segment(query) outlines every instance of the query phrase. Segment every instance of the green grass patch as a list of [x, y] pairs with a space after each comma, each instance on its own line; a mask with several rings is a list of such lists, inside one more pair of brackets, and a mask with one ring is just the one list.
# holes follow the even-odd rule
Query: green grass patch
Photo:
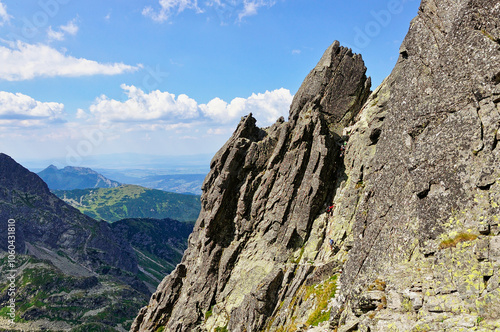
[[208, 320], [213, 314], [213, 307], [215, 306], [211, 306], [211, 307], [205, 314], [205, 320]]
[[292, 259], [291, 262], [294, 264], [298, 264], [300, 262], [305, 250], [305, 249], [304, 245], [300, 250], [299, 255], [296, 259]]
[[315, 295], [316, 301], [316, 308], [311, 314], [306, 322], [307, 325], [312, 326], [316, 326], [320, 323], [328, 320], [330, 316], [330, 310], [326, 310], [328, 305], [328, 301], [335, 296], [337, 282], [337, 275], [335, 275], [321, 283], [315, 285], [307, 286], [306, 291], [304, 298], [306, 300], [313, 295]]

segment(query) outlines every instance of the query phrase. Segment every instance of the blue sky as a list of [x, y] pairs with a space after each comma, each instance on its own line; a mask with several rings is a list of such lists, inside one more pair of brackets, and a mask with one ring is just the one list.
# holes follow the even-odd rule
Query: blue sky
[[356, 52], [362, 54], [375, 87], [389, 74], [397, 59], [399, 47], [418, 8], [419, 0], [356, 0], [352, 1], [310, 0], [152, 0], [137, 1], [15, 0], [0, 0], [0, 150], [20, 161], [52, 158], [83, 166], [87, 157], [115, 153], [141, 153], [165, 156], [215, 153], [229, 137], [242, 115], [253, 112], [261, 126], [269, 125], [282, 115], [286, 117], [292, 97], [309, 71], [313, 68], [326, 48], [336, 39]]

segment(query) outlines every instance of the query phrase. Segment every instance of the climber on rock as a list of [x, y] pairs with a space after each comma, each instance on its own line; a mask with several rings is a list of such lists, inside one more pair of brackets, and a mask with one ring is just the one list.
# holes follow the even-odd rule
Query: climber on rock
[[346, 147], [347, 142], [345, 142], [341, 145], [340, 150], [340, 156], [341, 158], [344, 157], [345, 153]]

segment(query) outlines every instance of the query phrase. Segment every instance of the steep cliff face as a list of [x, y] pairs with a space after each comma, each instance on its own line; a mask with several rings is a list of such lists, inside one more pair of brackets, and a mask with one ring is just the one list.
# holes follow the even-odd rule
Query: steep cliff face
[[[147, 308], [142, 308], [131, 331], [153, 331], [162, 326], [168, 331], [261, 331], [299, 331], [317, 325], [337, 331], [443, 331], [470, 330], [493, 331], [500, 328], [500, 241], [499, 228], [500, 200], [498, 132], [500, 125], [500, 0], [423, 0], [400, 51], [400, 57], [391, 75], [365, 101], [369, 85], [360, 57], [335, 44], [330, 47], [295, 96], [288, 122], [280, 121], [269, 128], [258, 129], [252, 116], [243, 119], [234, 135], [215, 157], [204, 185], [203, 208], [181, 265], [162, 282]], [[342, 130], [350, 132], [345, 159], [339, 159], [339, 136]], [[334, 212], [325, 213], [324, 208], [334, 202]]]
[[370, 82], [365, 75], [366, 69], [361, 58], [335, 42], [326, 52], [314, 70], [308, 76], [293, 101], [289, 123], [281, 119], [271, 127], [263, 129], [256, 127], [256, 120], [250, 115], [244, 118], [231, 138], [212, 160], [210, 173], [203, 184], [202, 209], [182, 262], [171, 275], [162, 282], [147, 308], [142, 309], [132, 328], [133, 331], [152, 330], [164, 326], [169, 331], [213, 330], [218, 327], [226, 327], [232, 331], [257, 331], [266, 327], [274, 311], [279, 310], [282, 298], [293, 295], [311, 271], [308, 266], [299, 265], [301, 248], [305, 243], [316, 241], [316, 252], [325, 238], [312, 233], [314, 219], [331, 202], [336, 183], [335, 179], [340, 165], [338, 141], [341, 127], [352, 120], [369, 94]]
[[[341, 331], [357, 325], [361, 329], [376, 331], [398, 330], [403, 331], [415, 329], [440, 331], [479, 326], [486, 330], [500, 327], [498, 275], [500, 264], [498, 254], [500, 238], [498, 234], [499, 194], [499, 167], [498, 130], [500, 126], [500, 2], [485, 0], [460, 1], [438, 0], [424, 0], [401, 47], [399, 60], [392, 73], [371, 96], [358, 118], [349, 143], [345, 163], [349, 180], [337, 198], [343, 203], [350, 195], [359, 197], [358, 204], [344, 206], [353, 216], [347, 223], [352, 230], [349, 237], [355, 240], [341, 279], [342, 288], [333, 315], [333, 323], [342, 325]], [[378, 294], [371, 293], [378, 288]]]

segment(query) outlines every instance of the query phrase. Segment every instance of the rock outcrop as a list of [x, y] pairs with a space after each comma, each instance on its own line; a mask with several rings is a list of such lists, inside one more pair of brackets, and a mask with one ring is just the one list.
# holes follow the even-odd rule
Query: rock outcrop
[[[339, 324], [347, 330], [349, 325], [357, 325], [360, 330], [388, 331], [392, 328], [399, 331], [421, 330], [442, 331], [476, 328], [483, 330], [493, 330], [500, 327], [500, 309], [498, 281], [500, 262], [494, 253], [498, 242], [499, 184], [499, 150], [497, 146], [500, 121], [500, 2], [485, 0], [464, 1], [424, 0], [400, 49], [400, 57], [391, 75], [374, 91], [358, 118], [348, 145], [345, 163], [348, 180], [338, 199], [343, 202], [348, 196], [358, 196], [358, 204], [345, 207], [353, 217], [346, 222], [353, 231], [347, 236], [355, 241], [348, 257], [341, 280], [343, 287], [332, 316], [334, 325]], [[363, 309], [360, 304], [376, 279], [384, 285], [386, 302], [374, 310]]]
[[[500, 329], [500, 228], [499, 136], [500, 122], [500, 0], [423, 0], [418, 13], [400, 50], [400, 56], [392, 73], [366, 100], [369, 84], [361, 58], [334, 42], [297, 93], [291, 108], [289, 122], [280, 121], [269, 128], [258, 129], [252, 116], [244, 118], [233, 136], [213, 159], [210, 173], [205, 181], [201, 212], [182, 262], [173, 273], [162, 282], [147, 307], [141, 309], [131, 331], [154, 331], [162, 327], [167, 331], [302, 331], [318, 324], [323, 329], [342, 331], [494, 331]], [[350, 133], [345, 158], [340, 159], [338, 145], [342, 131]], [[333, 211], [326, 213], [325, 208], [333, 203]]]
[[370, 92], [370, 81], [365, 75], [366, 69], [361, 58], [335, 42], [325, 53], [321, 60], [306, 79], [293, 101], [289, 123], [281, 119], [269, 128], [258, 128], [252, 115], [243, 118], [232, 137], [213, 158], [210, 171], [203, 185], [202, 209], [182, 262], [160, 285], [148, 307], [142, 309], [133, 326], [132, 331], [151, 331], [163, 326], [169, 331], [191, 331], [203, 329], [213, 330], [217, 327], [226, 327], [232, 331], [256, 331], [265, 328], [274, 312], [279, 309], [283, 298], [295, 294], [297, 285], [301, 285], [311, 271], [309, 267], [298, 264], [301, 258], [296, 257], [306, 243], [316, 242], [316, 252], [324, 240], [319, 234], [312, 234], [313, 224], [316, 218], [332, 200], [341, 163], [338, 144], [342, 128], [356, 116]]

